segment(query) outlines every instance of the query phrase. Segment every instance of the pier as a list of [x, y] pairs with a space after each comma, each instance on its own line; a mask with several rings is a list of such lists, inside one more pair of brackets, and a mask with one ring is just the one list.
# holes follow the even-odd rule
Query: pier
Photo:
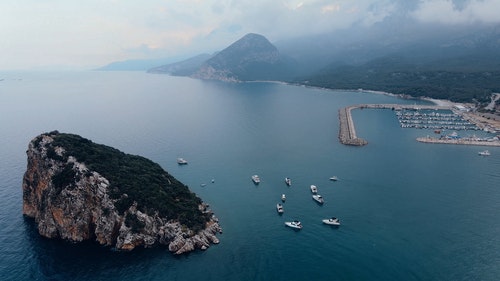
[[346, 145], [361, 146], [368, 144], [366, 140], [357, 137], [354, 124], [352, 117], [351, 111], [354, 109], [362, 109], [366, 108], [373, 109], [390, 109], [395, 110], [410, 109], [417, 110], [421, 109], [442, 110], [450, 110], [451, 108], [447, 106], [440, 106], [418, 105], [389, 104], [388, 104], [360, 104], [346, 107], [339, 110], [339, 120], [340, 124], [339, 133], [339, 139], [341, 143]]

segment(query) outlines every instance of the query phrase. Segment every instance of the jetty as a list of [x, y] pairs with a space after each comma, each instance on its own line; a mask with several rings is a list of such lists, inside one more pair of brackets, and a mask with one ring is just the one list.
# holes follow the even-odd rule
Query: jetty
[[357, 138], [353, 120], [352, 119], [351, 110], [358, 107], [352, 106], [347, 107], [339, 109], [339, 120], [340, 124], [339, 135], [339, 139], [341, 143], [346, 145], [361, 146], [368, 144], [368, 143], [365, 139]]
[[466, 145], [488, 146], [500, 146], [500, 141], [491, 139], [491, 140], [484, 139], [462, 138], [457, 139], [449, 138], [438, 138], [428, 136], [424, 137], [417, 138], [417, 141], [425, 143], [449, 144]]
[[360, 104], [346, 107], [339, 109], [339, 120], [340, 124], [339, 133], [339, 139], [342, 144], [356, 146], [363, 146], [369, 143], [364, 139], [357, 137], [354, 124], [352, 117], [351, 111], [354, 109], [385, 109], [398, 110], [409, 109], [418, 110], [422, 109], [439, 110], [451, 110], [450, 106], [421, 105], [389, 104]]

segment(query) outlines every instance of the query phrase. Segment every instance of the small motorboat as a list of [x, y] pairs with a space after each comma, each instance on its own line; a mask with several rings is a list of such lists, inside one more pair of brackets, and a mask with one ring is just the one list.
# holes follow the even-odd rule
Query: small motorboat
[[177, 163], [180, 165], [184, 165], [188, 164], [187, 160], [186, 160], [183, 158], [177, 158]]
[[321, 221], [325, 224], [336, 226], [339, 226], [340, 224], [340, 220], [337, 218], [333, 217], [328, 219], [324, 219]]
[[314, 199], [317, 203], [322, 204], [324, 203], [324, 200], [322, 196], [318, 194], [314, 194], [313, 196], [312, 194], [313, 201]]
[[279, 203], [276, 205], [277, 211], [279, 214], [283, 214], [284, 212], [284, 210], [282, 204]]
[[485, 150], [478, 153], [480, 156], [490, 156], [491, 155], [489, 151], [487, 150]]
[[328, 179], [331, 181], [337, 181], [338, 180], [337, 176], [333, 176]]
[[310, 188], [312, 193], [314, 194], [318, 193], [316, 192], [318, 191], [316, 186], [315, 185], [311, 185]]
[[284, 203], [286, 199], [286, 195], [284, 194], [281, 195], [281, 199]]
[[250, 178], [252, 178], [252, 180], [255, 184], [259, 184], [260, 182], [260, 177], [258, 175], [254, 175]]
[[302, 225], [300, 221], [294, 220], [296, 221], [289, 222], [285, 222], [285, 225], [291, 228], [298, 229], [298, 230], [302, 229]]
[[285, 178], [285, 182], [287, 186], [291, 186], [291, 179], [287, 177]]

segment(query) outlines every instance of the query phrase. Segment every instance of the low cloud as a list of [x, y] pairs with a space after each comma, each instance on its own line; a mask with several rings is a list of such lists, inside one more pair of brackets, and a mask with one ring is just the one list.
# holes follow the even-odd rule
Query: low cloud
[[500, 11], [500, 0], [478, 0], [462, 1], [440, 0], [423, 0], [412, 14], [413, 17], [419, 21], [429, 23], [454, 24], [496, 23], [500, 23], [500, 18], [497, 13]]

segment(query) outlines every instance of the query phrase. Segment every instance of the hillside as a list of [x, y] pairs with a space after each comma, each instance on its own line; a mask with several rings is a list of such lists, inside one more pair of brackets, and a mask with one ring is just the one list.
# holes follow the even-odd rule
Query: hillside
[[189, 76], [194, 74], [201, 66], [204, 63], [209, 59], [214, 56], [207, 54], [201, 54], [196, 56], [177, 62], [156, 67], [149, 69], [148, 72], [150, 73], [167, 74], [175, 76]]
[[[308, 70], [292, 82], [315, 86], [339, 89], [366, 89], [383, 91], [399, 94], [405, 94], [417, 97], [423, 96], [441, 99], [448, 99], [459, 102], [489, 102], [492, 93], [500, 92], [500, 26], [480, 26], [464, 29], [441, 26], [414, 26], [389, 29], [387, 25], [373, 27], [369, 30], [364, 30], [365, 37], [357, 37], [339, 32], [326, 36], [306, 39], [315, 42], [310, 49], [297, 49], [304, 44], [290, 42], [279, 44], [297, 47], [282, 48]], [[312, 66], [310, 62], [318, 62]]]
[[442, 59], [425, 63], [419, 63], [402, 57], [388, 56], [373, 60], [361, 65], [334, 65], [326, 68], [313, 75], [294, 81], [302, 84], [337, 89], [366, 89], [389, 92], [396, 94], [404, 94], [416, 97], [429, 97], [439, 99], [446, 99], [458, 102], [470, 102], [474, 100], [484, 103], [489, 102], [492, 93], [500, 93], [500, 65], [486, 57], [483, 65], [479, 64], [480, 59], [472, 57], [461, 57]]

